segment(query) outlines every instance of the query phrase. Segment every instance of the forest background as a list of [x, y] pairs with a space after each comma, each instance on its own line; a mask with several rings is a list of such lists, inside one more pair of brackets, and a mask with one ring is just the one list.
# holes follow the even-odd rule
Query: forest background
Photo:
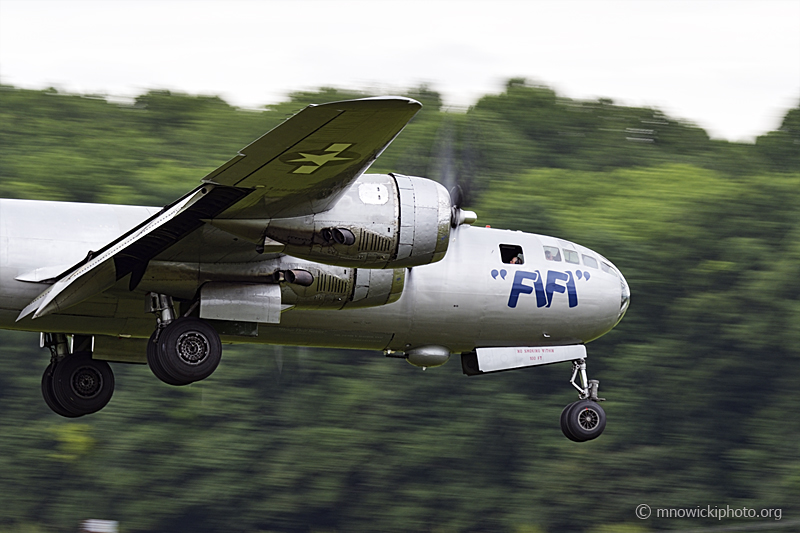
[[[440, 178], [449, 153], [480, 224], [558, 236], [583, 244], [614, 260], [632, 286], [632, 307], [617, 329], [588, 346], [590, 377], [600, 379], [609, 424], [600, 439], [579, 445], [562, 437], [558, 421], [562, 407], [575, 399], [568, 364], [469, 378], [462, 375], [457, 355], [444, 367], [425, 372], [379, 353], [299, 347], [228, 346], [220, 367], [210, 379], [179, 389], [163, 384], [144, 366], [116, 364], [117, 389], [111, 403], [99, 414], [68, 421], [52, 413], [41, 398], [38, 384], [50, 353], [39, 349], [37, 335], [0, 330], [0, 532], [75, 531], [83, 518], [117, 519], [123, 532], [224, 531], [469, 531], [626, 533], [743, 526], [770, 532], [800, 526], [800, 417], [797, 406], [800, 358], [800, 104], [787, 112], [780, 128], [748, 144], [711, 140], [703, 129], [654, 109], [624, 107], [606, 99], [583, 101], [562, 98], [551, 89], [515, 79], [499, 95], [487, 95], [465, 113], [444, 112], [439, 94], [424, 86], [408, 91], [426, 106], [370, 170]], [[254, 139], [306, 105], [367, 95], [332, 89], [292, 94], [285, 102], [256, 111], [236, 109], [218, 98], [151, 91], [126, 104], [112, 103], [104, 97], [1, 87], [0, 94], [0, 197], [154, 205], [167, 204], [195, 186], [202, 177]], [[781, 509], [781, 519], [638, 519], [634, 512], [641, 503], [655, 508], [730, 508]]]

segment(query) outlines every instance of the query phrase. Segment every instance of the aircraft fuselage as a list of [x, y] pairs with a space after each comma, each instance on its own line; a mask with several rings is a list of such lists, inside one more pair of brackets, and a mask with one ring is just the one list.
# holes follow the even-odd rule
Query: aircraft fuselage
[[[279, 324], [259, 324], [258, 337], [223, 336], [223, 341], [370, 349], [406, 350], [417, 345], [439, 345], [455, 353], [485, 346], [543, 346], [587, 343], [609, 331], [620, 319], [628, 291], [626, 281], [607, 259], [586, 248], [560, 239], [520, 232], [468, 226], [461, 226], [452, 231], [447, 255], [440, 262], [406, 269], [403, 293], [395, 303], [363, 309], [321, 310], [289, 309], [282, 312]], [[45, 282], [160, 210], [150, 207], [15, 200], [0, 200], [0, 328], [142, 338], [149, 338], [154, 326], [154, 317], [144, 311], [144, 291], [128, 291], [125, 280], [103, 294], [63, 312], [32, 320], [29, 316], [17, 322], [18, 313], [49, 285]], [[246, 264], [251, 271], [272, 260], [246, 250], [248, 254], [231, 257], [228, 266]]]

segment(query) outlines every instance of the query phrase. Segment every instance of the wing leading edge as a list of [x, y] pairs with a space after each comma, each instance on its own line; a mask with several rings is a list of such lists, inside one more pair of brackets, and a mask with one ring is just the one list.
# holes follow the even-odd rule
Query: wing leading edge
[[18, 316], [17, 322], [33, 313], [33, 318], [64, 310], [108, 289], [124, 277], [131, 273], [131, 288], [135, 287], [151, 259], [172, 246], [210, 220], [237, 218], [274, 218], [312, 214], [328, 210], [347, 187], [371, 165], [422, 106], [417, 101], [399, 97], [379, 97], [309, 106], [241, 150], [239, 154], [204, 178], [203, 184], [146, 221], [56, 277], [56, 282], [34, 299]]

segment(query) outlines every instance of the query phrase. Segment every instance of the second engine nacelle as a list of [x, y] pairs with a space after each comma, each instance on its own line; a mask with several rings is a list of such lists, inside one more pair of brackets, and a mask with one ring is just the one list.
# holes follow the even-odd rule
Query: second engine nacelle
[[283, 244], [285, 254], [327, 264], [377, 269], [419, 266], [441, 260], [447, 251], [451, 226], [451, 201], [446, 188], [431, 180], [394, 174], [388, 175], [366, 174], [357, 179], [331, 209], [322, 213], [300, 217], [269, 220], [265, 232], [265, 237]]
[[282, 257], [280, 261], [281, 267], [290, 269], [276, 271], [275, 275], [282, 276], [284, 283], [280, 283], [281, 303], [300, 309], [329, 309], [358, 308], [379, 306], [395, 302], [402, 294], [405, 281], [405, 269], [356, 269], [312, 263], [298, 262], [289, 257]]
[[283, 255], [252, 263], [195, 263], [150, 261], [137, 290], [164, 294], [187, 301], [195, 300], [200, 290], [201, 306], [206, 310], [213, 308], [217, 316], [207, 315], [203, 318], [219, 318], [225, 315], [227, 320], [260, 321], [248, 317], [248, 309], [278, 305], [278, 317], [281, 306], [302, 309], [333, 309], [375, 307], [392, 303], [399, 299], [403, 292], [406, 270], [402, 268], [392, 269], [358, 269], [322, 264]]

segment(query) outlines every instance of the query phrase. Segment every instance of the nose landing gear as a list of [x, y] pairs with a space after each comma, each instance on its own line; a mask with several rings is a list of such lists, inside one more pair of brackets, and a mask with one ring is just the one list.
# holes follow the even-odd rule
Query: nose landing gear
[[[578, 390], [580, 399], [566, 406], [561, 414], [560, 422], [562, 431], [567, 438], [576, 442], [583, 442], [594, 439], [601, 435], [606, 425], [606, 415], [599, 403], [605, 398], [598, 398], [599, 380], [587, 380], [585, 359], [573, 360], [573, 371], [570, 383]], [[582, 387], [575, 382], [579, 374]]]

